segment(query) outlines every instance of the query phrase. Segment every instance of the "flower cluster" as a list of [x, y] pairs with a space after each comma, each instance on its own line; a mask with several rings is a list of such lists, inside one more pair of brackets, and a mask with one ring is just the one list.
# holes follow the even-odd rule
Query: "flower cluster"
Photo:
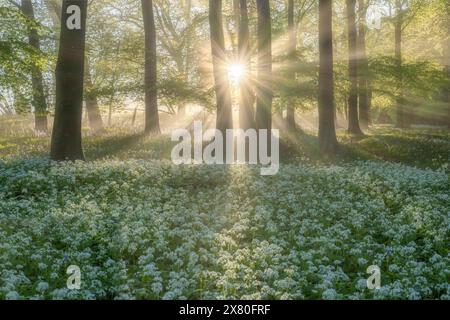
[[[192, 298], [215, 299], [369, 299], [373, 298], [430, 299], [450, 299], [450, 253], [450, 182], [449, 175], [442, 171], [424, 170], [402, 165], [377, 162], [359, 162], [340, 165], [282, 165], [277, 176], [264, 177], [259, 175], [259, 169], [246, 166], [176, 166], [167, 161], [128, 160], [124, 161], [106, 160], [83, 163], [53, 163], [43, 159], [0, 162], [0, 299], [175, 299]], [[78, 265], [81, 270], [81, 290], [69, 290], [66, 285], [68, 265]], [[381, 289], [366, 289], [367, 269], [372, 264], [381, 268]]]

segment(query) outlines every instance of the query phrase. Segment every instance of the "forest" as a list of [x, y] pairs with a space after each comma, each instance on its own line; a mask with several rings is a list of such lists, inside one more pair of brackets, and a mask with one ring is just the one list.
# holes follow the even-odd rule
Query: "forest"
[[39, 299], [162, 300], [209, 299], [217, 300], [390, 299], [450, 299], [450, 1], [443, 0], [0, 0], [0, 299], [15, 300]]

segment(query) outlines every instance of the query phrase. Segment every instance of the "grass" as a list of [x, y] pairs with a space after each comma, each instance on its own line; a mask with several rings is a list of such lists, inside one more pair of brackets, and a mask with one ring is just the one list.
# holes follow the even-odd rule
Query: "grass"
[[[365, 136], [353, 136], [342, 131], [338, 131], [338, 139], [340, 143], [340, 151], [335, 157], [326, 159], [319, 153], [317, 138], [314, 133], [292, 134], [282, 133], [280, 145], [281, 162], [286, 163], [311, 162], [318, 163], [334, 163], [351, 162], [355, 160], [379, 160], [400, 163], [421, 168], [445, 169], [450, 160], [450, 131], [441, 129], [398, 129], [386, 127], [374, 126]], [[132, 128], [124, 125], [107, 128], [101, 135], [90, 134], [88, 128], [83, 128], [83, 147], [87, 160], [95, 160], [111, 158], [123, 159], [147, 159], [170, 160], [170, 153], [176, 142], [171, 142], [169, 134], [164, 134], [158, 137], [146, 137], [140, 132], [138, 127]], [[51, 138], [47, 135], [36, 136], [32, 130], [29, 119], [17, 118], [6, 119], [0, 120], [0, 133], [0, 158], [9, 159], [34, 156], [41, 157], [47, 157]]]

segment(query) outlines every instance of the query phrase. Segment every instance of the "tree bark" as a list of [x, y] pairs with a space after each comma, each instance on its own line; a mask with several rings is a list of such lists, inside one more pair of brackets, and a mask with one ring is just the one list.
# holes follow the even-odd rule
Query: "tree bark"
[[255, 127], [254, 118], [254, 112], [253, 108], [254, 102], [254, 95], [251, 84], [251, 80], [249, 76], [250, 61], [251, 55], [250, 49], [249, 26], [247, 0], [240, 0], [239, 6], [240, 20], [238, 34], [238, 41], [239, 63], [245, 66], [246, 73], [242, 78], [240, 84], [240, 91], [239, 114], [240, 127], [245, 130]]
[[46, 0], [44, 1], [55, 28], [59, 28], [61, 17], [61, 4], [57, 1], [59, 0]]
[[[34, 65], [32, 68], [31, 76], [32, 84], [32, 104], [34, 109], [35, 121], [35, 130], [38, 132], [47, 132], [48, 129], [47, 124], [47, 106], [43, 81], [42, 72], [38, 66]], [[30, 26], [28, 29], [29, 44], [38, 52], [40, 51], [40, 39], [37, 31], [36, 26]], [[36, 23], [33, 5], [31, 0], [22, 0], [21, 7], [23, 13], [32, 23]]]
[[[446, 5], [447, 21], [446, 20], [447, 26], [447, 31], [446, 44], [445, 42], [444, 46], [446, 49], [446, 63], [445, 61], [446, 66], [445, 66], [448, 78], [449, 81], [450, 79], [450, 3], [447, 1]], [[450, 87], [447, 87], [446, 91], [447, 97], [448, 110], [447, 119], [447, 125], [449, 129], [450, 127]]]
[[[103, 123], [100, 112], [96, 95], [91, 95], [89, 92], [93, 87], [92, 79], [90, 71], [90, 66], [89, 59], [90, 58], [86, 57], [85, 66], [85, 82], [87, 94], [85, 94], [85, 101], [89, 124], [92, 131], [98, 132], [103, 130]], [[61, 6], [57, 0], [45, 0], [45, 3], [53, 22], [54, 28], [60, 28], [61, 20]]]
[[[189, 80], [190, 62], [190, 36], [187, 36], [185, 40], [186, 46], [185, 51], [186, 49], [185, 56], [185, 62], [183, 70], [183, 75], [184, 81], [188, 82]], [[186, 21], [186, 25], [188, 26], [192, 23], [191, 18], [192, 0], [185, 0], [184, 9], [184, 14]], [[187, 106], [185, 102], [181, 102], [178, 106], [177, 114], [181, 116], [187, 115], [186, 114], [186, 112]]]
[[397, 15], [395, 23], [395, 59], [398, 73], [397, 80], [398, 81], [397, 86], [396, 109], [397, 116], [396, 123], [397, 128], [405, 128], [407, 125], [405, 121], [405, 115], [403, 93], [403, 85], [402, 62], [402, 37], [403, 17], [403, 13], [401, 0], [396, 0], [396, 10]]
[[[55, 32], [55, 49], [59, 48], [59, 40], [58, 36], [59, 36], [58, 32], [60, 31], [61, 17], [61, 12], [62, 10], [60, 1], [56, 0], [45, 0], [44, 2], [46, 6], [48, 12], [53, 24], [53, 28]], [[55, 84], [56, 82], [56, 77], [55, 72], [52, 72], [52, 83]], [[55, 106], [56, 104], [56, 95], [54, 93], [53, 97], [52, 102]]]
[[358, 40], [358, 59], [359, 63], [358, 82], [359, 90], [358, 88], [358, 93], [359, 109], [358, 107], [360, 126], [364, 129], [368, 129], [370, 121], [370, 117], [368, 85], [368, 62], [366, 48], [366, 22], [367, 6], [366, 1], [362, 0], [358, 0], [359, 23], [358, 26], [359, 33]]
[[266, 129], [270, 132], [272, 125], [272, 111], [271, 111], [273, 95], [272, 88], [272, 62], [271, 25], [270, 4], [268, 0], [257, 0], [258, 27], [257, 29], [258, 39], [257, 43], [258, 51], [257, 81], [256, 90], [256, 125], [258, 129]]
[[145, 42], [145, 79], [144, 83], [145, 97], [145, 133], [159, 134], [160, 132], [159, 116], [158, 112], [157, 95], [157, 70], [156, 47], [156, 32], [153, 8], [153, 0], [141, 0], [144, 24]]
[[132, 127], [134, 127], [136, 119], [137, 111], [137, 107], [135, 107], [133, 112], [132, 121]]
[[[291, 63], [295, 62], [296, 50], [297, 39], [294, 18], [294, 0], [288, 0], [288, 25], [289, 39], [288, 50], [289, 62]], [[296, 129], [295, 116], [295, 109], [291, 101], [289, 101], [286, 110], [286, 122], [289, 129]], [[295, 81], [296, 75], [295, 71], [289, 71], [288, 76], [289, 81]], [[290, 65], [290, 69], [294, 69], [291, 67]]]
[[[81, 131], [83, 91], [84, 62], [87, 7], [87, 1], [67, 0], [63, 0], [62, 7], [62, 20], [60, 38], [60, 45], [56, 70], [56, 98], [55, 115], [52, 135], [51, 148], [51, 160], [84, 160]], [[68, 7], [75, 5], [80, 8], [81, 18], [81, 28], [70, 30], [66, 22], [69, 16], [67, 12]]]
[[334, 116], [334, 95], [333, 64], [332, 22], [332, 4], [331, 0], [319, 0], [319, 57], [320, 61], [319, 74], [319, 95], [318, 99], [319, 115], [319, 147], [321, 151], [326, 154], [332, 154], [336, 153], [338, 146], [335, 129]]
[[217, 106], [216, 119], [216, 128], [225, 134], [226, 129], [230, 129], [233, 127], [231, 103], [231, 97], [226, 66], [227, 57], [226, 57], [222, 18], [222, 0], [209, 0], [209, 19], [211, 44], [212, 60], [216, 99]]
[[354, 134], [362, 134], [359, 124], [358, 109], [358, 70], [357, 47], [357, 35], [355, 11], [356, 0], [346, 0], [347, 21], [348, 35], [348, 65], [350, 86], [348, 102], [348, 132]]
[[235, 27], [234, 29], [237, 35], [237, 37], [239, 36], [240, 24], [240, 0], [233, 0], [233, 13], [235, 25]]

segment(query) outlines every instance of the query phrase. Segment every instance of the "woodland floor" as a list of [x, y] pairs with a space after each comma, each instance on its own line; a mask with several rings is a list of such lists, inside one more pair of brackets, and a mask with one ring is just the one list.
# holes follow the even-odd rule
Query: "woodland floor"
[[[447, 130], [423, 129], [400, 130], [377, 126], [362, 138], [339, 134], [342, 149], [336, 158], [323, 160], [318, 153], [316, 137], [310, 133], [282, 135], [281, 145], [282, 165], [277, 176], [260, 177], [258, 168], [242, 166], [176, 166], [169, 161], [173, 143], [167, 133], [157, 138], [145, 137], [123, 125], [108, 129], [101, 135], [85, 135], [84, 146], [87, 162], [57, 164], [48, 162], [49, 136], [33, 136], [25, 119], [2, 119], [0, 127], [0, 264], [0, 298], [24, 298], [171, 299], [175, 298], [294, 299], [361, 299], [384, 298], [421, 299], [450, 299], [450, 134]], [[372, 291], [366, 288], [366, 268], [377, 264], [381, 270], [381, 289]], [[66, 269], [69, 265], [78, 265], [81, 270], [81, 290], [68, 290]]]

